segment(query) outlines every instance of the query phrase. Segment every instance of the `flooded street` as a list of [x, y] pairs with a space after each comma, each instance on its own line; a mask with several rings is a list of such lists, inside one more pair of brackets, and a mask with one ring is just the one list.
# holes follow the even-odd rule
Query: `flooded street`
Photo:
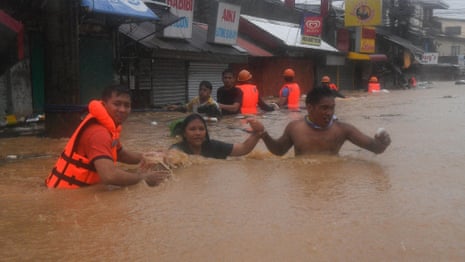
[[[158, 187], [149, 187], [143, 183], [125, 188], [110, 188], [99, 186], [76, 190], [47, 190], [43, 182], [68, 140], [33, 137], [0, 138], [0, 261], [7, 261], [108, 260], [115, 261], [447, 261], [464, 261], [465, 255], [465, 85], [456, 85], [452, 82], [434, 82], [430, 87], [411, 90], [393, 90], [389, 93], [368, 94], [363, 92], [345, 92], [350, 98], [337, 100], [336, 114], [340, 120], [351, 123], [367, 134], [373, 135], [379, 127], [384, 127], [391, 135], [392, 143], [382, 155], [375, 155], [346, 142], [338, 157], [328, 156], [294, 157], [292, 149], [284, 158], [271, 155], [261, 141], [249, 156], [222, 160], [191, 158], [191, 165], [174, 170], [173, 178]], [[166, 148], [177, 140], [169, 136], [169, 121], [184, 116], [180, 113], [134, 112], [123, 126], [122, 143], [128, 149], [148, 152]], [[230, 117], [209, 125], [210, 137], [229, 142], [242, 142], [247, 136], [242, 119]], [[286, 124], [293, 118], [303, 117], [304, 113], [272, 112], [259, 117], [272, 137], [280, 137]]]

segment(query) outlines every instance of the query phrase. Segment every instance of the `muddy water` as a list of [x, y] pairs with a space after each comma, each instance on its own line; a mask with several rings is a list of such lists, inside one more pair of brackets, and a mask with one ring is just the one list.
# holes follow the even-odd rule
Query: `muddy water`
[[[224, 160], [208, 160], [192, 159], [192, 165], [174, 170], [174, 177], [159, 187], [148, 187], [144, 183], [125, 188], [110, 188], [98, 186], [72, 191], [48, 190], [41, 184], [67, 140], [27, 137], [0, 139], [0, 260], [65, 260], [166, 261], [347, 261], [463, 261], [465, 257], [465, 87], [448, 82], [433, 83], [432, 88], [400, 90], [377, 94], [347, 93], [351, 98], [337, 101], [337, 115], [340, 119], [354, 124], [366, 133], [374, 134], [379, 127], [384, 127], [390, 132], [393, 142], [384, 154], [376, 155], [345, 143], [339, 157], [318, 156], [294, 158], [291, 153], [281, 158], [268, 153], [261, 141], [249, 156]], [[134, 150], [149, 151], [165, 148], [176, 140], [168, 136], [168, 122], [182, 114], [151, 113], [133, 113], [127, 122], [122, 136], [123, 146]], [[244, 126], [240, 119], [228, 118], [210, 126], [211, 137], [233, 142], [243, 141], [247, 134], [241, 130]], [[275, 112], [260, 117], [272, 136], [278, 136], [290, 119], [300, 117], [304, 114]], [[7, 155], [18, 155], [17, 159], [6, 159]]]

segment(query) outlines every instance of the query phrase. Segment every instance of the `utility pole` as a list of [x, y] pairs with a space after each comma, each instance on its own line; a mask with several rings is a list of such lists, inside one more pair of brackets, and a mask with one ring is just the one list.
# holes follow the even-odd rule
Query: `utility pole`
[[70, 136], [80, 121], [80, 113], [76, 109], [76, 105], [80, 104], [79, 79], [79, 48], [78, 39], [79, 35], [78, 24], [79, 3], [75, 0], [46, 0], [45, 33], [45, 105], [46, 116], [45, 127], [46, 135], [53, 138], [66, 137]]

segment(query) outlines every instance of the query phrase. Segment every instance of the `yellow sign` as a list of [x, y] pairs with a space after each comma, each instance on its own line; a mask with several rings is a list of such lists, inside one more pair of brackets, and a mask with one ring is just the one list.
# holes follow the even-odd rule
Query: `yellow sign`
[[375, 40], [373, 39], [361, 39], [360, 52], [363, 53], [374, 53], [375, 51]]
[[345, 17], [344, 19], [346, 27], [355, 26], [371, 25], [373, 26], [382, 24], [382, 0], [345, 0]]
[[321, 39], [319, 37], [303, 35], [301, 37], [301, 44], [317, 46], [320, 46], [321, 44]]

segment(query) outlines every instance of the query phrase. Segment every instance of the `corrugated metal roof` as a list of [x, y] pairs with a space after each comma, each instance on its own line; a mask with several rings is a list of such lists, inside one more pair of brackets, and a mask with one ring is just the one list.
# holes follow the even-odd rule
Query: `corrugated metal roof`
[[244, 49], [248, 52], [250, 56], [259, 57], [269, 57], [273, 56], [273, 54], [252, 43], [240, 37], [238, 37], [237, 41], [237, 45]]
[[203, 24], [194, 22], [193, 25], [192, 38], [188, 39], [180, 39], [160, 37], [156, 31], [156, 27], [153, 23], [146, 22], [138, 24], [124, 24], [119, 27], [119, 31], [124, 34], [149, 48], [166, 50], [171, 51], [181, 51], [186, 52], [201, 53], [206, 56], [213, 55], [225, 55], [233, 57], [240, 60], [242, 56], [245, 60], [247, 56], [247, 52], [241, 52], [232, 46], [226, 45], [215, 44], [207, 42], [207, 33], [206, 26]]
[[322, 40], [320, 46], [306, 45], [300, 43], [301, 39], [301, 33], [300, 35], [301, 28], [299, 24], [290, 23], [281, 21], [272, 20], [261, 18], [245, 15], [241, 15], [242, 18], [253, 24], [263, 30], [272, 35], [276, 38], [281, 40], [287, 46], [304, 48], [339, 53], [339, 50]]

